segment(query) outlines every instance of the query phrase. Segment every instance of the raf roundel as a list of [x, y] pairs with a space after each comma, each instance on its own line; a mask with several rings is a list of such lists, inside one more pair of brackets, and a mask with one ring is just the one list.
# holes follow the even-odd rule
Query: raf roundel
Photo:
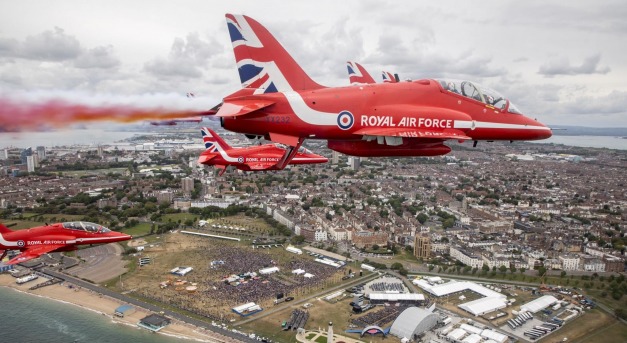
[[338, 127], [343, 130], [347, 130], [351, 128], [353, 126], [354, 122], [354, 118], [352, 114], [348, 111], [343, 111], [339, 113], [337, 120]]
[[23, 240], [19, 240], [18, 242], [17, 240], [17, 246], [19, 247], [23, 247], [25, 246], [25, 242]]
[[237, 158], [237, 161], [240, 163], [244, 163], [244, 157], [241, 156]]

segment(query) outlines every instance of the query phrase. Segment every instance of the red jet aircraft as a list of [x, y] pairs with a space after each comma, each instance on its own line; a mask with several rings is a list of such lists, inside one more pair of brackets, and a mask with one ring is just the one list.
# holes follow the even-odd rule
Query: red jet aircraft
[[[347, 61], [347, 67], [349, 78], [350, 85], [369, 84], [377, 83], [373, 78], [365, 69], [361, 64], [351, 61]], [[393, 83], [398, 82], [397, 76], [389, 72], [383, 71], [382, 74], [382, 78], [384, 83]]]
[[76, 250], [78, 245], [110, 243], [121, 241], [130, 240], [133, 236], [113, 231], [100, 225], [88, 222], [79, 222], [67, 222], [41, 226], [23, 230], [13, 231], [0, 223], [0, 251], [1, 255], [0, 260], [2, 260], [9, 250], [21, 250], [20, 254], [9, 261], [8, 264], [12, 264], [24, 262], [50, 252], [67, 251]]
[[[228, 166], [233, 166], [238, 169], [248, 171], [275, 170], [283, 169], [276, 167], [286, 153], [286, 149], [279, 147], [274, 144], [270, 144], [241, 148], [229, 146], [217, 133], [209, 128], [206, 127], [201, 130], [206, 149], [200, 156], [198, 162], [205, 165], [213, 165], [222, 170], [219, 175], [223, 174]], [[303, 164], [324, 163], [329, 162], [327, 158], [313, 153], [306, 149], [301, 148], [290, 162], [290, 164]]]
[[326, 139], [330, 149], [353, 156], [429, 156], [447, 154], [451, 149], [443, 143], [447, 140], [499, 140], [533, 140], [550, 138], [551, 130], [539, 122], [523, 115], [514, 104], [497, 92], [468, 81], [425, 79], [408, 82], [386, 83], [331, 88], [320, 85], [312, 80], [265, 27], [248, 16], [227, 14], [226, 20], [243, 89], [224, 98], [216, 114], [225, 129], [253, 136], [258, 136], [290, 146], [278, 167], [283, 168], [289, 162], [305, 139]]

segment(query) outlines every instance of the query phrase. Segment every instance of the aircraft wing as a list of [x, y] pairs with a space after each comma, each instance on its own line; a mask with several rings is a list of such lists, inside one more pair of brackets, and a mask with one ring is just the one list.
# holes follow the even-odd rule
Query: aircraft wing
[[67, 245], [61, 244], [49, 244], [47, 245], [41, 245], [33, 246], [28, 248], [23, 252], [6, 263], [9, 264], [14, 264], [24, 262], [38, 257], [42, 255], [53, 251], [66, 246]]
[[354, 134], [366, 136], [385, 137], [401, 137], [423, 139], [438, 139], [447, 140], [451, 139], [456, 140], [471, 140], [472, 138], [467, 136], [464, 132], [456, 129], [444, 129], [440, 130], [415, 128], [383, 128], [373, 127], [371, 128], [365, 128], [355, 131]]
[[224, 102], [215, 115], [215, 116], [220, 117], [234, 117], [244, 115], [258, 110], [269, 106], [274, 104], [273, 101], [254, 99], [241, 99], [239, 100], [229, 100]]

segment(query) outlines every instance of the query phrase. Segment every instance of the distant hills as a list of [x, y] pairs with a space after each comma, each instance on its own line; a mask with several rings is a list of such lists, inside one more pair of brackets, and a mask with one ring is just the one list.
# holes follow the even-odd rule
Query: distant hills
[[[559, 125], [547, 125], [553, 129], [554, 129], [553, 134], [557, 136], [584, 136], [582, 135], [591, 136], [610, 136], [627, 137], [627, 128], [596, 128], [579, 126]], [[555, 130], [560, 129], [562, 130]]]

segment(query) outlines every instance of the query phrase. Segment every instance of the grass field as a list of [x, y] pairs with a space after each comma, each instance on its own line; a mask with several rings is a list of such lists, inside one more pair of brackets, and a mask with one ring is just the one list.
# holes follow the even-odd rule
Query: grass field
[[122, 232], [133, 236], [133, 237], [137, 237], [147, 235], [150, 233], [152, 223], [140, 223], [130, 228], [121, 230]]
[[559, 341], [566, 337], [568, 342], [575, 342], [588, 343], [592, 342], [605, 343], [623, 343], [627, 341], [627, 325], [621, 323], [600, 309], [594, 309], [587, 312], [583, 315], [568, 323], [562, 328], [555, 333], [538, 342], [549, 343]]

